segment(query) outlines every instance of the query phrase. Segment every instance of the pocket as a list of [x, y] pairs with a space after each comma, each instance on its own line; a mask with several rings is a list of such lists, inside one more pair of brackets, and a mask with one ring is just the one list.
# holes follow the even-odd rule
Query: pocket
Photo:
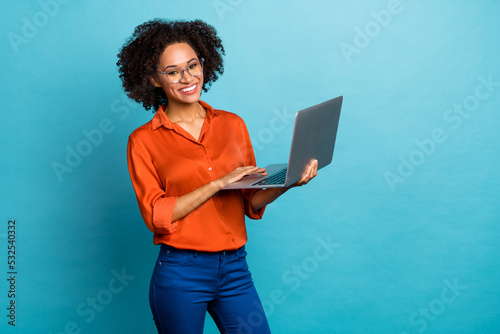
[[247, 253], [245, 249], [244, 248], [238, 251], [239, 255], [238, 253], [240, 259], [245, 259], [247, 255]]
[[247, 255], [247, 251], [243, 250], [245, 251], [240, 252], [240, 259], [246, 259]]
[[169, 265], [180, 265], [188, 263], [192, 261], [193, 257], [193, 253], [189, 251], [179, 251], [170, 249], [168, 250], [162, 251], [162, 252], [159, 258], [159, 264], [160, 266], [164, 264]]
[[236, 262], [239, 267], [239, 270], [246, 271], [250, 270], [247, 262], [247, 252], [243, 249], [238, 251], [236, 259]]

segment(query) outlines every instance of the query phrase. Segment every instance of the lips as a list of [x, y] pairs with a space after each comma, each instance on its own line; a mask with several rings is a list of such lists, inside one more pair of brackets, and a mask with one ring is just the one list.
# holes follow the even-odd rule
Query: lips
[[195, 92], [197, 88], [198, 84], [193, 84], [193, 85], [180, 89], [179, 92], [186, 94], [190, 94]]

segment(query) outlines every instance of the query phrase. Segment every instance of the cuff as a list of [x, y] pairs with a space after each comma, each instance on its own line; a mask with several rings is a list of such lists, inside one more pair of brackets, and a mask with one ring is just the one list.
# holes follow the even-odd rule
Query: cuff
[[164, 234], [170, 234], [174, 233], [177, 229], [178, 222], [172, 222], [174, 212], [174, 208], [178, 197], [164, 197], [157, 200], [154, 205], [153, 212], [153, 220], [152, 224], [155, 233]]
[[246, 216], [250, 218], [251, 219], [258, 220], [262, 219], [262, 217], [264, 213], [266, 207], [265, 206], [257, 210], [253, 210], [251, 204], [251, 200], [253, 196], [259, 189], [254, 189], [250, 190], [244, 190], [243, 197], [244, 195], [244, 208]]

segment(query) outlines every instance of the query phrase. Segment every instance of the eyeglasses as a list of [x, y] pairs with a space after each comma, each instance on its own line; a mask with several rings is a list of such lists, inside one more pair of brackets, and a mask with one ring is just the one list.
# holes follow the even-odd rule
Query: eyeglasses
[[203, 66], [204, 58], [199, 58], [201, 59], [194, 60], [188, 63], [188, 66], [185, 68], [177, 67], [173, 67], [169, 68], [165, 71], [158, 71], [158, 73], [165, 75], [171, 83], [177, 83], [181, 81], [186, 70], [191, 76], [199, 76], [203, 71]]

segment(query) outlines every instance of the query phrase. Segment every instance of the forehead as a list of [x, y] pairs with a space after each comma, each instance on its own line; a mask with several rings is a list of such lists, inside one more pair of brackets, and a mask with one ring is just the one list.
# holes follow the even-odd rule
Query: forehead
[[176, 43], [167, 46], [160, 57], [159, 62], [160, 66], [164, 67], [172, 65], [181, 65], [185, 64], [190, 60], [197, 57], [195, 52], [188, 43]]

